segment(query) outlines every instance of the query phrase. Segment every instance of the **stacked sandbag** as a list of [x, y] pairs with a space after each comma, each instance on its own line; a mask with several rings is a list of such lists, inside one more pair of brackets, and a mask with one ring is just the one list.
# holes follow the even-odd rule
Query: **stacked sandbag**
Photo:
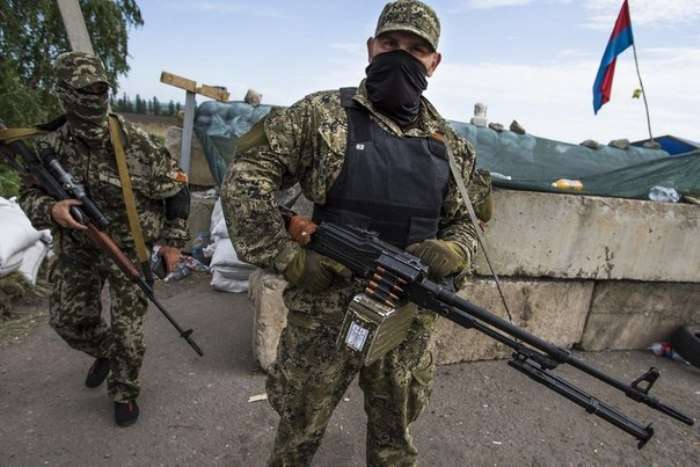
[[213, 242], [207, 249], [211, 256], [210, 268], [212, 275], [211, 285], [216, 290], [235, 293], [247, 292], [249, 285], [249, 275], [255, 270], [254, 266], [239, 260], [229, 236], [221, 205], [220, 198], [216, 203], [212, 213], [210, 235]]
[[39, 232], [32, 226], [30, 221], [14, 199], [7, 199], [0, 197], [0, 241], [0, 278], [19, 270], [20, 272], [30, 284], [35, 285], [39, 268], [50, 250], [51, 236], [48, 230]]

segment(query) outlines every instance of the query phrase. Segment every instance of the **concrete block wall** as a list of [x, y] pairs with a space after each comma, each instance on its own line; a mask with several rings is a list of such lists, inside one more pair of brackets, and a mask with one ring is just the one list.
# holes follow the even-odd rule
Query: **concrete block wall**
[[[493, 265], [499, 275], [521, 277], [547, 277], [561, 279], [630, 280], [654, 282], [700, 282], [700, 248], [692, 248], [700, 236], [700, 209], [697, 205], [663, 203], [635, 200], [504, 190], [495, 190], [494, 195], [495, 207], [493, 217], [487, 228], [487, 240], [491, 250]], [[483, 258], [477, 258], [477, 273], [483, 275], [490, 274]]]

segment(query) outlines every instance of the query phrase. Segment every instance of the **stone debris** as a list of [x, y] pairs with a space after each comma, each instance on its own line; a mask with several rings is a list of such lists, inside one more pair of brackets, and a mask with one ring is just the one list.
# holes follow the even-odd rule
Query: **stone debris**
[[254, 106], [258, 106], [262, 103], [262, 99], [263, 95], [255, 90], [251, 88], [247, 92], [244, 98], [244, 102], [250, 105]]
[[618, 149], [624, 150], [628, 150], [630, 147], [630, 141], [627, 139], [618, 139], [610, 141], [609, 146], [614, 147]]
[[580, 143], [580, 147], [581, 146], [587, 147], [594, 150], [598, 150], [601, 146], [601, 144], [596, 141], [591, 139], [588, 139]]
[[491, 122], [493, 123], [489, 123], [488, 128], [489, 128], [499, 133], [505, 131], [505, 126], [499, 123]]
[[513, 121], [510, 126], [510, 131], [520, 135], [524, 135], [526, 134], [526, 130], [516, 121], [518, 120], [513, 120]]

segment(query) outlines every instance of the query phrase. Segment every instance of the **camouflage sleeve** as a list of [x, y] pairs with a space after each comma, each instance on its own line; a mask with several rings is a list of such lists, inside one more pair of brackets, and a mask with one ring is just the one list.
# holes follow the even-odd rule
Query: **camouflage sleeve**
[[30, 186], [24, 181], [18, 200], [20, 206], [30, 220], [33, 226], [38, 230], [53, 228], [57, 226], [53, 221], [51, 214], [51, 209], [57, 201], [44, 193], [40, 188], [34, 186]]
[[[136, 152], [136, 160], [147, 160], [150, 166], [146, 171], [150, 176], [146, 184], [146, 195], [150, 198], [156, 200], [163, 200], [164, 204], [188, 186], [187, 176], [179, 167], [177, 162], [167, 149], [142, 129], [127, 122], [124, 123], [129, 139], [130, 151]], [[179, 248], [184, 247], [190, 237], [186, 217], [179, 217], [169, 220], [166, 215], [158, 243]]]
[[290, 239], [276, 205], [275, 192], [300, 180], [312, 160], [316, 143], [314, 108], [311, 99], [305, 98], [288, 108], [275, 111], [264, 120], [264, 132], [255, 147], [239, 155], [231, 164], [221, 189], [222, 204], [230, 235], [237, 253], [242, 260], [266, 268], [273, 267], [278, 271], [283, 271], [300, 247]]
[[[188, 189], [188, 183], [187, 176], [182, 172], [174, 158], [164, 146], [158, 145], [154, 158], [158, 166], [154, 171], [152, 182], [152, 198], [157, 199], [163, 199], [165, 203], [181, 198], [181, 191]], [[184, 200], [187, 204], [184, 210], [188, 214], [171, 219], [166, 216], [159, 242], [166, 245], [182, 249], [190, 238], [188, 223], [190, 197], [188, 193]]]
[[[464, 250], [468, 260], [468, 265], [463, 272], [469, 271], [476, 253], [477, 243], [477, 237], [476, 228], [472, 222], [463, 201], [462, 197], [452, 176], [451, 176], [443, 206], [443, 211], [439, 226], [438, 239], [456, 241]], [[475, 152], [471, 144], [456, 135], [452, 134], [447, 137], [458, 166], [461, 170], [461, 174], [466, 186], [469, 187], [475, 165]]]

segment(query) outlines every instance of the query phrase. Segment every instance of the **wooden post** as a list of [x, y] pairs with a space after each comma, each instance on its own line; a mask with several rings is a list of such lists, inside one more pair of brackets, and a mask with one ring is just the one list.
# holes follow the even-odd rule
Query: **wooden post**
[[67, 33], [70, 45], [73, 51], [83, 52], [95, 55], [94, 50], [85, 24], [84, 19], [78, 0], [57, 0], [58, 5]]
[[204, 85], [198, 87], [195, 81], [163, 71], [161, 75], [161, 82], [173, 86], [186, 90], [186, 97], [183, 124], [182, 143], [181, 149], [180, 168], [189, 175], [191, 163], [191, 148], [194, 118], [196, 103], [195, 96], [198, 94], [223, 102], [229, 101], [229, 92], [223, 87]]
[[183, 124], [182, 143], [181, 150], [180, 167], [189, 177], [191, 164], [191, 149], [193, 129], [195, 109], [196, 105], [195, 93], [187, 90], [186, 97]]

